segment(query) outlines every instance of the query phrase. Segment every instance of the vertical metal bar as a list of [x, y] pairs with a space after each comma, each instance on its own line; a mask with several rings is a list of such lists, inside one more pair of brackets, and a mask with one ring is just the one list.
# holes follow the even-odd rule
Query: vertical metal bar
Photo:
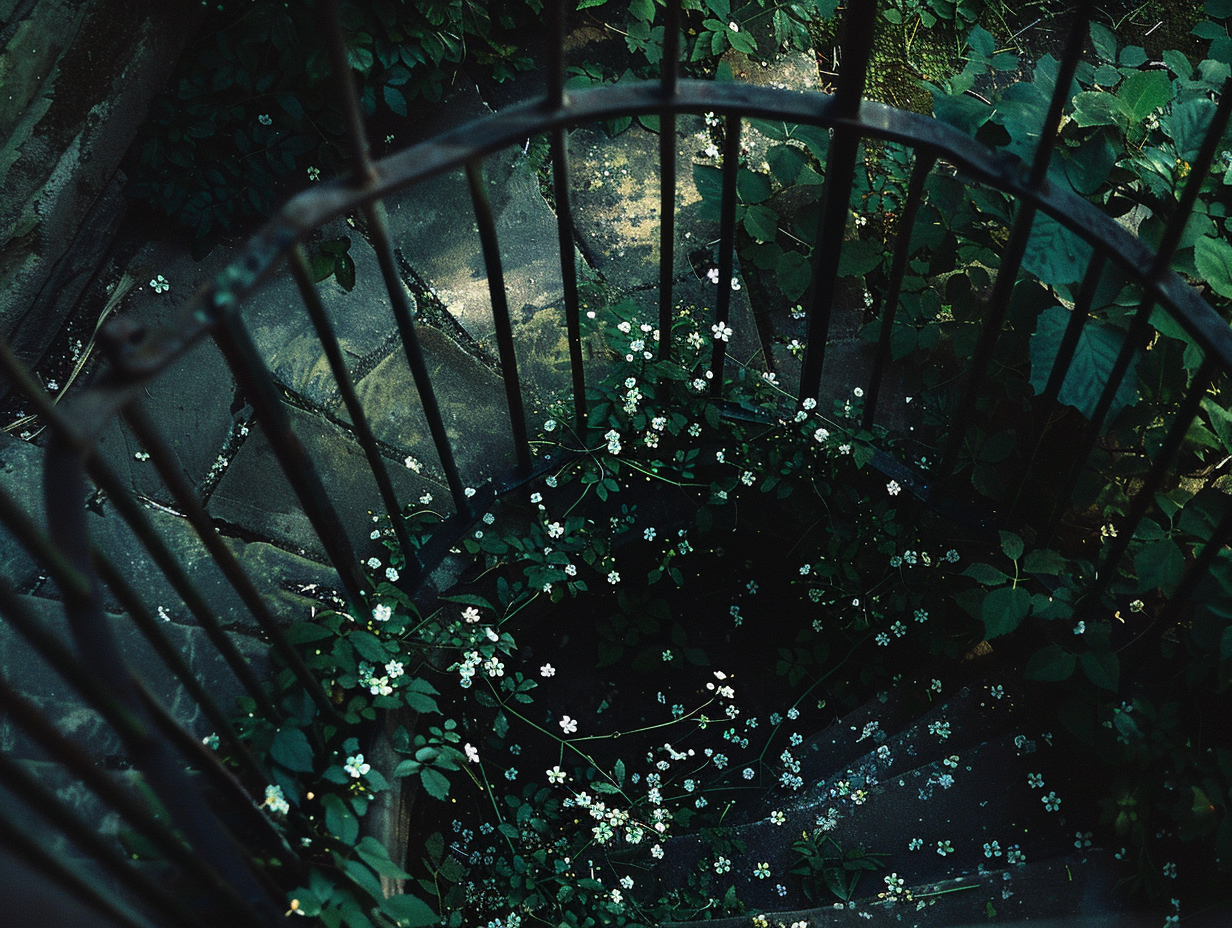
[[665, 100], [672, 98], [677, 92], [680, 51], [681, 9], [680, 0], [668, 0], [665, 10], [664, 45], [660, 66], [660, 76], [661, 94]]
[[523, 476], [531, 472], [531, 462], [523, 401], [513, 341], [512, 328], [494, 217], [487, 192], [481, 158], [467, 161], [466, 171], [485, 264], [502, 377], [504, 384], [518, 473]]
[[818, 397], [833, 303], [837, 289], [838, 273], [847, 222], [857, 154], [860, 140], [856, 129], [842, 123], [857, 117], [866, 81], [877, 17], [876, 0], [847, 5], [842, 24], [843, 63], [835, 96], [835, 129], [827, 160], [818, 237], [813, 249], [811, 295], [805, 302], [808, 306], [807, 339], [798, 394], [801, 398]]
[[131, 793], [123, 789], [75, 742], [61, 734], [42, 714], [38, 709], [0, 678], [0, 704], [8, 718], [15, 722], [62, 766], [126, 819], [157, 847], [160, 852], [190, 873], [206, 888], [237, 905], [244, 905], [230, 886], [203, 860], [191, 852], [165, 823], [156, 818], [144, 804], [135, 800]]
[[1087, 39], [1089, 18], [1094, 7], [1094, 0], [1078, 0], [1074, 18], [1070, 26], [1048, 111], [1033, 158], [1028, 183], [1032, 189], [1037, 188], [1044, 182], [1051, 160], [1064, 108], [1071, 100], [1070, 88]]
[[[152, 908], [177, 924], [205, 925], [203, 913], [186, 906], [145, 873], [133, 867], [120, 853], [115, 845], [101, 836], [98, 830], [87, 825], [36, 778], [4, 754], [0, 754], [0, 781], [40, 816], [87, 854], [90, 858]], [[253, 912], [253, 924], [257, 923]]]
[[1223, 84], [1219, 102], [1176, 208], [1169, 220], [1152, 265], [1143, 282], [1147, 285], [1143, 300], [1132, 320], [1124, 342], [1074, 458], [1074, 463], [1065, 479], [1048, 531], [1053, 531], [1062, 509], [1071, 497], [1135, 352], [1144, 344], [1149, 330], [1149, 318], [1157, 302], [1150, 285], [1169, 269], [1173, 255], [1196, 202], [1199, 191], [1213, 163], [1215, 154], [1232, 112], [1232, 77]]
[[146, 606], [111, 561], [95, 547], [92, 551], [92, 559], [101, 579], [113, 592], [120, 605], [200, 708], [246, 773], [255, 779], [270, 782], [268, 774], [251, 754], [246, 743], [236, 736], [226, 715], [196, 677], [181, 654], [164, 635]]
[[347, 596], [359, 615], [369, 612], [367, 581], [351, 542], [325, 489], [314, 462], [293, 430], [270, 373], [258, 353], [249, 333], [235, 313], [225, 313], [212, 334], [244, 393], [256, 410], [257, 418], [282, 469], [339, 577]]
[[1209, 124], [1197, 157], [1192, 165], [1185, 187], [1161, 239], [1151, 271], [1153, 277], [1167, 270], [1195, 205], [1201, 188], [1211, 169], [1215, 155], [1232, 114], [1232, 77], [1228, 77], [1222, 86], [1218, 104]]
[[[146, 549], [154, 562], [175, 589], [246, 691], [271, 718], [279, 719], [283, 715], [270, 700], [264, 688], [226, 633], [203, 597], [130, 494], [113, 472], [96, 455], [87, 461], [87, 470], [134, 534]], [[77, 546], [79, 537], [83, 541], [77, 566], [79, 570], [90, 569], [88, 548], [83, 544], [86, 536], [84, 506], [77, 512], [62, 490], [73, 480], [71, 473], [77, 466], [70, 460], [61, 460], [55, 473], [50, 469], [54, 458], [49, 454], [45, 461], [47, 472], [45, 483], [49, 522], [54, 526], [58, 520], [79, 526], [80, 536], [70, 531], [61, 543], [67, 553]]]
[[1159, 617], [1160, 623], [1166, 628], [1180, 619], [1179, 612], [1189, 601], [1197, 590], [1197, 586], [1208, 574], [1216, 559], [1232, 538], [1232, 509], [1231, 507], [1205, 542], [1200, 552], [1185, 572], [1177, 588]]
[[1082, 331], [1089, 314], [1107, 258], [1102, 252], [1096, 251], [1088, 264], [1076, 303], [1071, 313], [1045, 388], [1039, 402], [1045, 410], [1056, 402], [1069, 370]]
[[[660, 359], [670, 358], [671, 342], [675, 233], [675, 198], [677, 182], [676, 160], [677, 154], [676, 113], [660, 111], [659, 155], [661, 180], [660, 195], [659, 289], [659, 327], [660, 339], [657, 354]], [[671, 100], [666, 95], [663, 100], [666, 106]], [[664, 86], [665, 95], [668, 83], [665, 79]]]
[[565, 69], [563, 49], [565, 37], [565, 21], [566, 17], [565, 0], [548, 0], [548, 20], [546, 24], [549, 31], [547, 55], [547, 90], [545, 100], [545, 108], [551, 109], [563, 106], [565, 102]]
[[1087, 598], [1096, 608], [1110, 584], [1116, 568], [1131, 542], [1143, 517], [1152, 505], [1170, 466], [1200, 408], [1200, 403], [1206, 392], [1215, 368], [1215, 361], [1209, 354], [1203, 361], [1191, 382], [1160, 449], [1156, 452], [1152, 466], [1142, 485], [1133, 498], [1116, 536], [1105, 553]]
[[[722, 175], [719, 258], [715, 323], [721, 330], [726, 328], [730, 313], [734, 260], [735, 214], [737, 195], [736, 184], [742, 123], [738, 114], [726, 117]], [[728, 341], [716, 335], [713, 342], [710, 391], [711, 397], [722, 397], [725, 358]]]
[[110, 894], [105, 894], [46, 850], [42, 845], [17, 828], [0, 814], [0, 844], [8, 845], [18, 860], [43, 874], [62, 887], [84, 904], [102, 916], [126, 928], [157, 928], [142, 915], [122, 909]]
[[[272, 921], [278, 915], [269, 898], [257, 885], [251, 872], [191, 781], [184, 774], [182, 761], [173, 755], [165, 742], [154, 736], [137, 702], [137, 690], [121, 665], [114, 667], [92, 652], [90, 667], [71, 654], [60, 640], [42, 627], [7, 583], [0, 581], [0, 611], [8, 622], [52, 668], [110, 723], [122, 740], [134, 765], [145, 774], [148, 784], [168, 810], [172, 826], [180, 829], [194, 848], [245, 899], [247, 904]], [[66, 603], [66, 612], [74, 629], [82, 623], [83, 604]], [[120, 678], [124, 687], [118, 692], [106, 681]]]
[[267, 638], [272, 649], [277, 652], [325, 716], [338, 721], [340, 717], [316, 678], [307, 668], [300, 655], [290, 644], [281, 627], [270, 613], [260, 593], [229, 547], [223, 542], [207, 513], [175, 462], [171, 448], [158, 432], [138, 402], [132, 402], [123, 411], [123, 415], [139, 441], [151, 457], [157, 470], [208, 552], [236, 591]]
[[1029, 238], [1037, 206], [1028, 201], [1020, 201], [992, 292], [987, 302], [984, 320], [973, 355], [965, 386], [955, 414], [950, 421], [950, 428], [938, 473], [942, 482], [952, 477], [957, 467], [957, 459], [974, 413], [977, 400], [984, 383], [988, 368], [1008, 312], [1017, 277]]
[[404, 518], [385, 463], [348, 371], [332, 324], [312, 281], [307, 259], [302, 246], [297, 244], [288, 255], [288, 261], [305, 306], [326, 356], [356, 435], [377, 485], [382, 500], [406, 562], [405, 573], [413, 580], [420, 572], [417, 558], [407, 532]]
[[892, 330], [900, 298], [902, 282], [905, 276], [911, 251], [910, 245], [919, 207], [923, 200], [925, 184], [936, 162], [936, 154], [917, 150], [916, 159], [908, 186], [907, 200], [899, 221], [889, 286], [881, 310], [882, 314], [877, 353], [870, 376], [866, 395], [862, 424], [864, 431], [872, 428], [886, 365], [890, 359]]
[[[363, 214], [367, 222], [370, 241], [377, 256], [407, 359], [456, 509], [463, 517], [471, 514], [471, 507], [466, 497], [411, 315], [410, 305], [398, 274], [383, 203], [377, 201], [363, 206]], [[337, 11], [337, 0], [322, 0], [321, 13], [329, 54], [348, 128], [348, 139], [354, 166], [354, 187], [359, 190], [371, 185], [376, 178], [369, 151], [358, 94], [348, 60]]]
[[563, 292], [574, 400], [575, 432], [584, 445], [588, 417], [585, 390], [585, 376], [581, 346], [580, 314], [567, 142], [564, 128], [557, 128], [552, 131], [551, 141], [552, 167]]

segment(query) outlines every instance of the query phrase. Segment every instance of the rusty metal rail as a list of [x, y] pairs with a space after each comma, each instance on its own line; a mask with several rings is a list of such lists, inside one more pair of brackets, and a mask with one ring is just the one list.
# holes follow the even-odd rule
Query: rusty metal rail
[[[66, 409], [56, 406], [3, 343], [0, 368], [25, 393], [48, 429], [47, 470], [49, 539], [1, 492], [0, 521], [44, 566], [61, 591], [73, 636], [72, 646], [42, 629], [8, 585], [0, 582], [0, 611], [72, 688], [108, 719], [171, 817], [156, 821], [105, 777], [99, 777], [21, 695], [0, 682], [0, 709], [181, 866], [201, 907], [189, 906], [104, 849], [16, 764], [0, 762], [0, 781], [127, 886], [124, 898], [64, 869], [34, 837], [0, 815], [0, 839], [111, 922], [130, 924], [271, 924], [284, 918], [278, 893], [214, 813], [186, 768], [201, 769], [250, 823], [265, 821], [222, 767], [169, 729], [169, 717], [131, 673], [102, 613], [102, 586], [112, 591], [219, 731], [247, 777], [262, 778], [263, 769], [225, 725], [224, 714], [161, 635], [149, 609], [103, 553], [92, 549], [83, 516], [88, 474], [129, 523], [264, 715], [276, 720], [282, 711], [228, 639], [207, 599], [155, 531], [121, 480], [92, 453], [99, 436], [117, 416], [127, 420], [192, 525], [274, 648], [327, 716], [334, 708], [264, 605], [261, 592], [231, 554], [189, 486], [178, 476], [168, 443], [139, 404], [145, 386], [208, 336], [221, 348], [357, 613], [369, 612], [371, 581], [350, 542], [315, 464], [292, 428], [277, 388], [245, 325], [243, 307], [258, 285], [288, 261], [407, 562], [401, 583], [409, 593], [488, 502], [550, 465], [532, 458], [496, 230], [482, 177], [485, 156], [545, 133], [550, 144], [576, 432], [585, 434], [587, 419], [567, 131], [617, 116], [655, 115], [661, 119], [660, 353], [670, 353], [677, 116], [716, 112], [726, 121], [718, 261], [720, 282], [731, 279], [736, 228], [736, 164], [742, 127], [749, 119], [771, 119], [832, 130], [808, 306], [807, 343], [797, 398], [816, 396], [820, 388], [859, 145], [866, 140], [891, 141], [912, 149], [915, 159], [884, 298], [877, 358], [867, 384], [864, 426], [876, 425], [911, 234], [930, 173], [943, 162], [967, 182], [1010, 193], [1018, 206], [940, 467], [933, 478], [918, 473], [913, 489], [924, 498], [944, 491], [983, 390], [1035, 216], [1047, 214], [1093, 247], [1090, 264], [1043, 396], [1056, 400], [1104, 268], [1117, 265], [1145, 294], [1065, 486], [1068, 498], [1137, 346], [1151, 333], [1150, 316], [1158, 307], [1183, 328], [1203, 353], [1202, 365], [1100, 571], [1100, 594], [1170, 467], [1212, 376], [1232, 373], [1232, 329], [1171, 267], [1171, 259], [1232, 111], [1232, 86], [1225, 85], [1203, 145], [1159, 250], [1152, 250], [1089, 203], [1048, 183], [1046, 173], [1093, 4], [1083, 2], [1064, 54], [1040, 144], [1030, 165], [991, 151], [949, 125], [862, 99], [877, 14], [875, 2], [849, 4], [843, 26], [843, 67], [834, 96], [679, 78], [680, 3], [667, 3], [664, 63], [660, 80], [574, 91], [564, 87], [565, 3], [556, 0], [547, 9], [551, 43], [546, 95], [382, 159], [372, 160], [340, 30], [323, 2], [333, 64], [349, 127], [353, 172], [296, 196], [247, 244], [240, 259], [188, 301], [175, 325], [139, 328], [117, 319], [104, 332], [110, 367]], [[383, 204], [387, 196], [448, 171], [464, 171], [470, 184], [489, 285], [516, 465], [473, 498], [467, 496], [401, 281]], [[414, 551], [400, 517], [403, 508], [310, 276], [300, 242], [328, 220], [357, 211], [362, 213], [455, 511], [429, 545]], [[1179, 609], [1232, 536], [1232, 514], [1215, 531], [1184, 577], [1169, 609]], [[712, 396], [722, 399], [726, 358], [721, 341], [713, 355]], [[266, 824], [267, 846], [293, 871], [299, 862]], [[730, 290], [717, 286], [715, 320], [729, 323]]]

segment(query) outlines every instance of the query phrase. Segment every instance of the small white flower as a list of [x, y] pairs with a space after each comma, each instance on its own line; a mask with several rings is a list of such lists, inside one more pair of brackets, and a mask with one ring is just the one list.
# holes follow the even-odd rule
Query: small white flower
[[[711, 268], [707, 273], [707, 277], [710, 282], [717, 285], [719, 278], [719, 272], [718, 268]], [[713, 158], [717, 153], [717, 148], [715, 151], [715, 155], [711, 155]], [[707, 154], [709, 154], [708, 150]]]
[[715, 340], [724, 342], [728, 342], [733, 334], [732, 328], [722, 323], [717, 323], [711, 326]]
[[258, 121], [261, 125], [268, 126], [272, 124], [272, 118], [267, 114], [260, 114], [258, 117]]
[[379, 604], [373, 611], [373, 617], [376, 622], [388, 622], [392, 615], [392, 610], [390, 606], [383, 604]]
[[361, 752], [354, 756], [348, 757], [344, 766], [344, 770], [353, 778], [357, 779], [368, 772], [371, 768], [369, 764], [364, 762], [364, 756]]
[[559, 725], [566, 734], [571, 734], [577, 732], [577, 721], [566, 715], [560, 719]]
[[549, 678], [555, 675], [555, 668], [549, 663], [541, 666], [540, 671], [541, 675], [545, 678]]
[[466, 487], [464, 490], [464, 495], [467, 499], [476, 495], [476, 490], [470, 487]]
[[399, 573], [395, 568], [391, 567], [386, 569], [385, 574], [386, 578], [391, 582], [396, 582], [399, 578]]
[[607, 579], [610, 584], [615, 585], [619, 583], [620, 579], [620, 574], [615, 570], [611, 570], [607, 576]]
[[149, 282], [150, 287], [157, 293], [167, 292], [169, 289], [169, 283], [161, 273]]
[[891, 496], [895, 496], [899, 494], [901, 489], [900, 485], [895, 480], [891, 480], [887, 485], [887, 491]]
[[729, 27], [731, 31], [736, 32], [740, 32], [740, 27], [736, 22], [732, 21], [733, 22], [729, 22]]
[[565, 771], [561, 770], [558, 764], [546, 772], [550, 783], [553, 784], [559, 784], [564, 782], [567, 777]]
[[404, 665], [398, 661], [390, 661], [385, 666], [386, 672], [390, 680], [397, 679], [405, 673]]
[[379, 559], [375, 557], [370, 557], [367, 562], [368, 567], [375, 570], [379, 568], [381, 563]]
[[550, 432], [555, 430], [558, 423], [553, 419], [549, 419], [545, 421], [543, 428], [546, 432]]
[[317, 181], [320, 177], [320, 172], [318, 168], [314, 166], [309, 166], [307, 169], [307, 175], [311, 181]]
[[479, 763], [479, 754], [477, 748], [469, 743], [464, 744], [464, 752], [469, 762], [475, 763]]

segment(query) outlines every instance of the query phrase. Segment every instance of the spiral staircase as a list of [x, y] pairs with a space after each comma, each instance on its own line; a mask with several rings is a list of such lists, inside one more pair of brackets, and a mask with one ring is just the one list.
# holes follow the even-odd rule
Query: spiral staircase
[[[882, 371], [888, 347], [858, 341], [865, 303], [838, 276], [856, 146], [861, 137], [892, 139], [1018, 197], [1024, 206], [1012, 230], [957, 422], [970, 420], [1035, 212], [1049, 214], [1145, 282], [1160, 306], [1188, 324], [1211, 365], [1232, 372], [1232, 335], [1210, 307], [1166, 267], [1193, 201], [1183, 202], [1158, 253], [1043, 178], [1048, 158], [1011, 166], [947, 125], [861, 100], [876, 14], [874, 3], [852, 6], [844, 26], [844, 68], [835, 93], [682, 80], [668, 67], [659, 81], [566, 92], [562, 56], [563, 4], [552, 4], [543, 99], [492, 111], [477, 92], [461, 91], [406, 149], [372, 161], [352, 87], [343, 79], [356, 170], [297, 196], [243, 248], [196, 269], [164, 246], [140, 246], [131, 262], [138, 269], [179, 267], [203, 284], [188, 301], [146, 290], [98, 334], [109, 367], [58, 406], [5, 346], [0, 360], [48, 431], [36, 441], [3, 443], [3, 540], [0, 842], [13, 924], [273, 924], [289, 916], [277, 890], [244, 851], [253, 833], [297, 867], [295, 856], [201, 742], [226, 730], [226, 709], [243, 693], [262, 701], [271, 648], [305, 677], [281, 629], [330, 595], [367, 612], [370, 510], [397, 518], [406, 503], [430, 497], [453, 508], [434, 541], [409, 558], [403, 586], [425, 604], [447, 589], [465, 565], [449, 549], [496, 497], [532, 484], [552, 464], [531, 454], [527, 423], [557, 397], [570, 397], [584, 425], [583, 386], [601, 364], [582, 337], [580, 281], [638, 296], [663, 330], [681, 301], [709, 308], [736, 333], [715, 364], [772, 370], [799, 396], [837, 395], [878, 372], [882, 417], [907, 419]], [[905, 681], [805, 740], [797, 754], [804, 790], [768, 793], [722, 835], [744, 851], [729, 875], [715, 871], [713, 842], [704, 835], [673, 837], [655, 875], [668, 890], [704, 874], [710, 891], [734, 886], [750, 914], [708, 923], [781, 925], [1157, 924], [1172, 911], [1127, 911], [1114, 887], [1113, 849], [1088, 846], [1094, 811], [1065, 801], [1082, 759], [1065, 756], [1034, 723], [1039, 693], [1020, 680], [1011, 659], [980, 658], [942, 672], [941, 696], [922, 704], [932, 678]], [[718, 113], [732, 141], [750, 115], [833, 129], [819, 236], [807, 318], [750, 306], [746, 291], [713, 285], [690, 259], [690, 243], [713, 242], [721, 282], [741, 277], [734, 257], [735, 157], [728, 158], [721, 221], [701, 221], [688, 148], [706, 113]], [[757, 862], [780, 874], [793, 866], [792, 841], [806, 831], [892, 859], [890, 871], [868, 870], [841, 906], [755, 876]], [[360, 284], [353, 293], [311, 282], [298, 243], [317, 231], [351, 238]], [[133, 864], [110, 837], [122, 827], [136, 828], [168, 858], [159, 868]], [[608, 140], [593, 124], [625, 114], [659, 114], [665, 131]], [[377, 827], [398, 862], [412, 799], [395, 792]], [[550, 137], [554, 207], [547, 204], [522, 146], [540, 133]], [[796, 332], [808, 346], [801, 363], [774, 350], [770, 333]], [[1225, 91], [1196, 176], [1208, 169], [1232, 99]], [[666, 61], [677, 58], [680, 7], [668, 4]], [[1058, 97], [1042, 137], [1051, 144], [1063, 99]], [[1060, 68], [1073, 70], [1082, 47], [1071, 41]], [[1212, 536], [1211, 557], [1226, 543], [1232, 523]], [[911, 488], [924, 498], [935, 488], [921, 478]], [[334, 28], [335, 66], [346, 59]], [[146, 795], [165, 809], [152, 817]]]

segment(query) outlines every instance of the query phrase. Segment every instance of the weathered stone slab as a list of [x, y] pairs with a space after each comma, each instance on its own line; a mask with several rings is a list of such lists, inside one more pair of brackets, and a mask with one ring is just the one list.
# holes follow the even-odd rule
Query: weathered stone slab
[[[328, 406], [338, 395], [337, 386], [293, 277], [285, 269], [261, 288], [244, 306], [243, 318], [258, 349], [278, 382], [315, 406]], [[358, 367], [384, 348], [396, 334], [396, 324], [376, 254], [361, 234], [342, 222], [334, 222], [324, 230], [327, 240], [346, 236], [352, 241], [349, 253], [355, 263], [356, 284], [349, 294], [331, 277], [316, 286], [337, 337], [349, 370], [353, 375]], [[415, 298], [403, 287], [414, 310]]]
[[[120, 739], [97, 712], [85, 704], [67, 682], [47, 666], [9, 625], [0, 625], [0, 675], [33, 702], [56, 727], [86, 750], [100, 757], [116, 755], [120, 750]], [[123, 657], [181, 724], [200, 738], [209, 733], [212, 727], [134, 625], [121, 615], [108, 616]], [[225, 711], [243, 691], [219, 653], [199, 629], [168, 621], [162, 628], [167, 637], [184, 656], [195, 676]], [[72, 638], [60, 603], [28, 595], [20, 599], [44, 627], [72, 647]], [[15, 757], [41, 757], [39, 750], [18, 727], [7, 718], [0, 719], [0, 750]], [[260, 680], [270, 673], [266, 645], [242, 634], [231, 637]]]
[[[97, 240], [74, 245], [92, 211], [101, 210], [100, 200], [143, 121], [149, 102], [162, 86], [199, 15], [199, 8], [188, 2], [38, 0], [22, 7], [4, 31], [8, 42], [0, 55], [0, 162], [0, 182], [6, 194], [0, 202], [0, 329], [24, 358], [34, 361], [45, 349], [88, 278]], [[107, 216], [96, 213], [84, 238], [95, 240], [112, 227]]]
[[[623, 288], [637, 288], [659, 281], [660, 194], [659, 137], [634, 123], [629, 129], [612, 139], [600, 128], [582, 127], [569, 136], [575, 223], [587, 256], [608, 282]], [[700, 117], [682, 115], [678, 119], [676, 214], [676, 240], [673, 258], [674, 276], [680, 277], [690, 270], [689, 251], [718, 238], [717, 223], [700, 220], [701, 197], [693, 181], [692, 162], [708, 145], [704, 123]]]
[[[302, 553], [324, 561], [325, 552], [287, 479], [282, 472], [267, 436], [255, 426], [209, 501], [208, 510], [213, 517]], [[361, 448], [345, 430], [321, 417], [288, 406], [293, 428], [325, 482], [326, 489], [355, 549], [364, 558], [377, 547], [368, 537], [373, 528], [370, 512], [384, 512], [376, 485]], [[404, 505], [420, 498], [426, 492], [443, 495], [443, 486], [394, 462], [387, 462], [397, 496]]]
[[[463, 351], [456, 343], [439, 330], [429, 326], [419, 326], [418, 334], [436, 396], [459, 470], [466, 485], [477, 486], [491, 476], [512, 467], [513, 456], [508, 413], [502, 380], [491, 370]], [[418, 393], [404, 355], [399, 350], [383, 361], [356, 387], [376, 437], [439, 471], [439, 460]], [[344, 410], [338, 409], [338, 416], [345, 419]]]

